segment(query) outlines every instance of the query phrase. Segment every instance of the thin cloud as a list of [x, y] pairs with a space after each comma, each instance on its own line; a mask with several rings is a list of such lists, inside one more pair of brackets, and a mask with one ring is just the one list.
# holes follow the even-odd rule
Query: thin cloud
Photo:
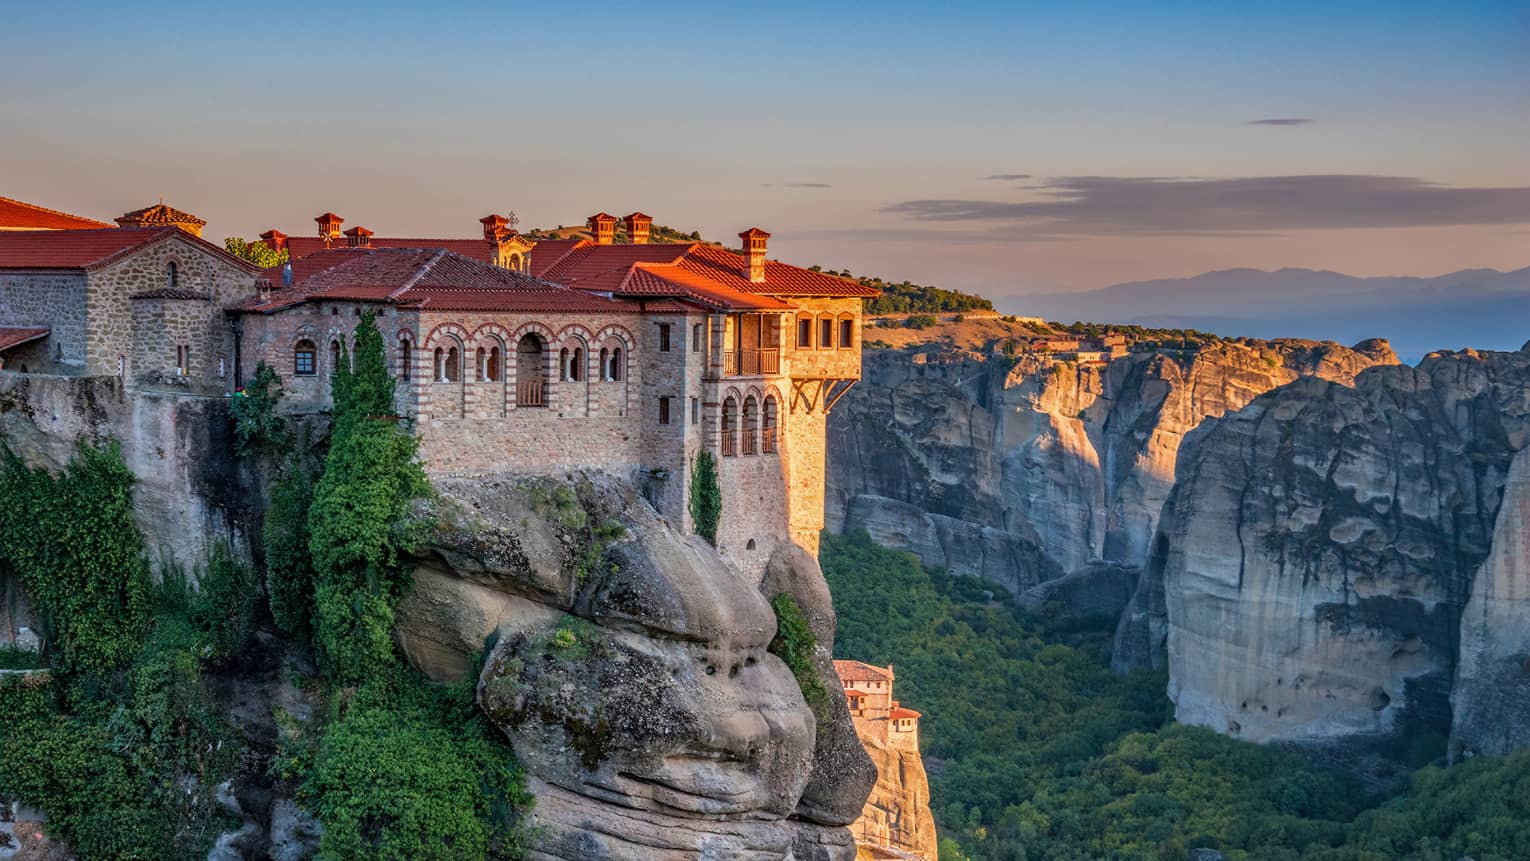
[[1257, 126], [1293, 126], [1308, 125], [1316, 122], [1312, 118], [1296, 117], [1291, 118], [1271, 118], [1259, 119], [1247, 122], [1246, 125]]
[[985, 180], [998, 181], [1018, 181], [1032, 178], [1031, 174], [1018, 173], [1014, 174], [995, 174], [984, 177]]
[[1299, 230], [1530, 224], [1530, 187], [1456, 187], [1408, 177], [1339, 174], [1209, 179], [1197, 178], [1084, 176], [1055, 178], [1032, 187], [1043, 199], [1018, 202], [962, 199], [925, 199], [901, 201], [880, 210], [925, 222], [1008, 222], [1013, 233], [1056, 235], [1170, 235], [1243, 236]]
[[792, 188], [823, 189], [832, 187], [831, 184], [819, 182], [789, 182], [783, 183], [783, 187]]

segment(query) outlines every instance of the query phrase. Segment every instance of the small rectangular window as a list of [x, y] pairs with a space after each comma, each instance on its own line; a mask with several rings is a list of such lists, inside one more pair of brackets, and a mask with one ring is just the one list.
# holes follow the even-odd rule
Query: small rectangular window
[[670, 408], [671, 397], [659, 397], [659, 423], [662, 425], [667, 425], [671, 423]]
[[671, 324], [665, 323], [659, 325], [659, 349], [662, 353], [671, 351]]
[[819, 321], [820, 337], [819, 347], [823, 348], [831, 348], [834, 346], [833, 339], [833, 320], [825, 318]]
[[839, 347], [844, 348], [848, 348], [853, 346], [853, 321], [849, 319], [841, 319], [839, 322]]
[[800, 349], [812, 349], [812, 323], [811, 319], [805, 318], [798, 319], [797, 332], [797, 347]]
[[693, 325], [692, 338], [692, 352], [700, 352], [703, 350], [704, 332], [704, 324], [698, 323]]
[[699, 398], [693, 396], [690, 400], [690, 423], [693, 425], [698, 425], [700, 421], [700, 403]]
[[294, 371], [297, 376], [315, 376], [315, 351], [311, 349], [300, 349], [294, 352]]

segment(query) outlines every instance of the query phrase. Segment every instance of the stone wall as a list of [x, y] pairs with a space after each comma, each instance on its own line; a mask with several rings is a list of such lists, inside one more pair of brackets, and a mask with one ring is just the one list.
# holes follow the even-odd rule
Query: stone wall
[[25, 346], [7, 353], [6, 364], [15, 370], [24, 366], [31, 371], [50, 373], [81, 373], [84, 368], [86, 317], [86, 276], [81, 272], [37, 271], [0, 271], [0, 320], [13, 327], [48, 327], [52, 331], [44, 341]]
[[[132, 299], [133, 323], [133, 345], [124, 368], [133, 384], [150, 386], [179, 385], [220, 388], [228, 384], [231, 377], [231, 356], [226, 323], [220, 310], [212, 307], [209, 299], [153, 296]], [[188, 363], [183, 374], [176, 365], [179, 349], [185, 349]]]
[[[254, 290], [254, 272], [191, 238], [178, 233], [145, 247], [125, 259], [87, 274], [85, 357], [88, 374], [117, 375], [121, 359], [133, 355], [137, 337], [132, 295], [172, 288], [168, 274], [170, 264], [175, 263], [175, 289], [209, 296], [198, 308], [201, 317], [189, 316], [191, 305], [174, 313], [181, 335], [191, 347], [195, 372], [189, 384], [210, 391], [227, 391], [229, 381], [216, 375], [219, 357], [228, 368], [232, 358], [232, 337], [223, 308], [248, 296]], [[173, 341], [169, 349], [134, 361], [133, 378], [145, 380], [175, 376], [176, 358]]]

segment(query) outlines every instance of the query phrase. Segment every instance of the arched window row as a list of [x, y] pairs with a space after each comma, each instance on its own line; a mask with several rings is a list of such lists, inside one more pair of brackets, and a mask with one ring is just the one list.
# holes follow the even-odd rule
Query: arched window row
[[724, 399], [720, 419], [720, 444], [722, 456], [729, 457], [740, 455], [773, 454], [778, 451], [778, 439], [779, 403], [773, 394], [765, 395], [762, 399], [751, 393], [740, 399], [731, 393]]

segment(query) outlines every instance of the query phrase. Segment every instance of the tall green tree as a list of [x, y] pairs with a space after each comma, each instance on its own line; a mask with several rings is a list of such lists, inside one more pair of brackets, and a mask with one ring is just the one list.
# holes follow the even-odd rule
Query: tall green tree
[[309, 546], [314, 573], [313, 625], [317, 653], [327, 673], [343, 681], [358, 681], [391, 664], [393, 611], [408, 585], [409, 570], [402, 557], [411, 537], [407, 522], [411, 501], [429, 490], [423, 472], [415, 459], [417, 439], [399, 429], [392, 415], [394, 384], [387, 371], [382, 339], [371, 313], [364, 314], [356, 331], [355, 363], [342, 360], [333, 377], [334, 426], [329, 453], [309, 511]]
[[716, 545], [716, 534], [720, 519], [722, 501], [715, 460], [710, 452], [703, 450], [696, 455], [693, 466], [689, 505], [696, 532], [712, 544]]

